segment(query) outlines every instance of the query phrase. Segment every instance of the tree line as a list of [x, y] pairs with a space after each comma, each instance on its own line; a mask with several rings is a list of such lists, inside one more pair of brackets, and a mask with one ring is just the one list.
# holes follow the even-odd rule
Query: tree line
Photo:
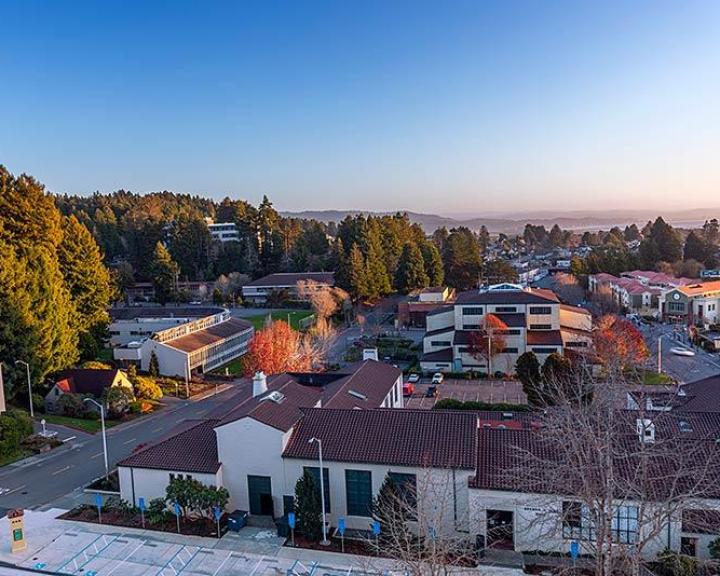
[[27, 175], [15, 176], [0, 164], [0, 357], [4, 370], [6, 393], [10, 401], [27, 399], [27, 382], [24, 365], [15, 364], [18, 360], [29, 363], [32, 381], [42, 381], [47, 374], [74, 365], [80, 358], [96, 358], [108, 321], [107, 308], [113, 297], [114, 287], [97, 243], [86, 227], [74, 215], [64, 216], [56, 207], [54, 199], [37, 180]]

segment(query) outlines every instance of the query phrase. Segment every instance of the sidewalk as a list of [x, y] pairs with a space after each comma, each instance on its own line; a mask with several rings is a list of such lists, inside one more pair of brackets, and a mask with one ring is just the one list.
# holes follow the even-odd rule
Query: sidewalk
[[[65, 511], [57, 508], [43, 512], [27, 511], [25, 517], [25, 531], [28, 549], [15, 555], [10, 552], [8, 519], [0, 519], [0, 561], [24, 568], [54, 572], [103, 576], [148, 576], [172, 572], [176, 576], [270, 576], [287, 575], [306, 576], [318, 569], [323, 576], [347, 576], [351, 574], [404, 574], [404, 569], [391, 560], [282, 546], [284, 539], [263, 528], [245, 528], [239, 533], [228, 533], [221, 539], [190, 536], [146, 530], [61, 520], [56, 517]], [[457, 573], [503, 576], [519, 576], [522, 571], [490, 566], [483, 566], [477, 569], [458, 569]]]

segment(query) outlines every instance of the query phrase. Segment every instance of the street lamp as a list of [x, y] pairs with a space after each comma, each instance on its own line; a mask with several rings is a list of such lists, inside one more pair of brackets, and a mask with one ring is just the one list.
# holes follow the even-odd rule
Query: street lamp
[[34, 414], [32, 392], [31, 385], [30, 368], [28, 363], [24, 361], [20, 360], [16, 360], [14, 364], [23, 364], [26, 368], [28, 388], [29, 400], [29, 406], [30, 414], [31, 418], [34, 418]]
[[658, 374], [662, 374], [662, 338], [666, 335], [662, 334], [658, 337], [657, 356], [657, 370]]
[[96, 406], [100, 409], [101, 423], [101, 428], [103, 444], [104, 461], [105, 469], [105, 477], [107, 481], [109, 475], [108, 456], [107, 449], [107, 445], [105, 423], [105, 412], [104, 407], [102, 404], [91, 398], [85, 398], [82, 402], [90, 402]]
[[327, 547], [330, 543], [327, 539], [326, 517], [325, 504], [324, 480], [322, 452], [322, 441], [318, 438], [314, 437], [309, 440], [310, 445], [315, 442], [318, 444], [319, 454], [319, 466], [320, 474], [319, 472], [321, 495], [322, 517], [322, 530], [323, 538], [320, 544]]

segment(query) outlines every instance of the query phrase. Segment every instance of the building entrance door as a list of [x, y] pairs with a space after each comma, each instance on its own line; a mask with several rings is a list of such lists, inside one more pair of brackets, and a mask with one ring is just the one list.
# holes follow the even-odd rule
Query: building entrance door
[[487, 522], [486, 529], [487, 541], [486, 545], [489, 548], [508, 550], [514, 550], [514, 530], [513, 511], [491, 510], [486, 510]]
[[261, 476], [256, 476], [248, 475], [248, 486], [250, 515], [274, 516], [271, 482], [271, 477]]

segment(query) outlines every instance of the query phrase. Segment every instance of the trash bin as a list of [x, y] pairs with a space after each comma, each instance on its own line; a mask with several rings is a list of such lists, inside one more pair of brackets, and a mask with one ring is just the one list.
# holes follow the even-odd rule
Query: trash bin
[[241, 529], [247, 524], [247, 520], [248, 512], [243, 510], [236, 510], [229, 514], [227, 522], [228, 530], [232, 531], [237, 532]]
[[287, 515], [285, 515], [276, 519], [275, 522], [277, 530], [277, 534], [279, 537], [288, 538], [290, 534], [289, 524]]
[[477, 534], [476, 537], [475, 550], [477, 559], [479, 560], [485, 557], [485, 548], [486, 550], [485, 536], [482, 534]]

